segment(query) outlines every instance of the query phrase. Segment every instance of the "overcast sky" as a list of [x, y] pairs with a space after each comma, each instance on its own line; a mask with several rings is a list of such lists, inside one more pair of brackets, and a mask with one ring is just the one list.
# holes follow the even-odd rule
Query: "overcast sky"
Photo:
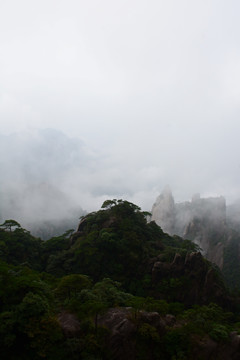
[[[119, 1], [109, 0], [0, 0], [0, 134], [6, 135], [16, 132], [31, 134], [38, 129], [52, 128], [62, 132], [70, 139], [79, 139], [88, 153], [95, 157], [96, 165], [95, 170], [79, 172], [77, 176], [84, 192], [81, 205], [85, 208], [95, 207], [93, 197], [123, 196], [145, 208], [150, 208], [156, 196], [167, 183], [171, 186], [177, 201], [189, 199], [193, 193], [200, 192], [203, 196], [224, 194], [229, 202], [240, 196], [240, 118], [240, 2], [236, 0], [123, 0]], [[88, 206], [87, 191], [92, 194]], [[7, 153], [1, 153], [0, 157], [7, 157]]]

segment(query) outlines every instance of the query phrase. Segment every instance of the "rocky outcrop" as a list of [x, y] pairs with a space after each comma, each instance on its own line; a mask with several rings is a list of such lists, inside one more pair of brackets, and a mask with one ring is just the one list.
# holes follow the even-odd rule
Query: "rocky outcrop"
[[[135, 360], [141, 358], [148, 360], [169, 359], [173, 357], [169, 354], [169, 335], [172, 336], [176, 330], [176, 337], [173, 337], [174, 341], [178, 341], [177, 333], [186, 338], [186, 332], [180, 332], [187, 324], [187, 320], [181, 320], [170, 314], [161, 315], [157, 312], [149, 312], [142, 310], [138, 310], [128, 307], [116, 307], [110, 308], [103, 314], [99, 315], [98, 322], [99, 333], [101, 333], [100, 328], [105, 329], [104, 333], [105, 335], [104, 341], [107, 355], [106, 359], [117, 360]], [[236, 360], [240, 358], [240, 337], [237, 332], [231, 332], [226, 341], [215, 341], [206, 333], [202, 335], [196, 333], [188, 332], [188, 339], [190, 346], [185, 354], [184, 359], [193, 360], [193, 359], [216, 360]], [[76, 339], [76, 343], [83, 337], [83, 329], [81, 329], [81, 319], [67, 311], [63, 311], [58, 317], [59, 323], [66, 338], [72, 338]], [[195, 256], [200, 257], [193, 254], [186, 259], [188, 265], [195, 261]], [[75, 356], [81, 358], [81, 347], [77, 351], [75, 348]], [[179, 266], [180, 262], [180, 258], [176, 256], [175, 265]]]
[[224, 197], [201, 198], [199, 194], [193, 196], [191, 201], [176, 204], [169, 188], [158, 197], [152, 209], [152, 215], [151, 219], [161, 226], [163, 230], [171, 235], [175, 234], [185, 239], [191, 240], [198, 245], [202, 254], [210, 261], [216, 264], [222, 271], [228, 286], [233, 289], [240, 287], [240, 201], [227, 207]]
[[[184, 324], [176, 320], [175, 316], [168, 314], [162, 317], [156, 312], [150, 312], [140, 311], [138, 322], [134, 321], [133, 316], [132, 308], [111, 308], [99, 319], [99, 323], [102, 326], [107, 327], [109, 331], [109, 337], [107, 342], [111, 355], [111, 360], [134, 360], [138, 358], [136, 340], [142, 325], [146, 324], [150, 325], [152, 329], [155, 329], [160, 341], [158, 346], [161, 347], [161, 341], [168, 332], [176, 329], [180, 329]], [[193, 335], [189, 339], [191, 343], [191, 350], [186, 359], [223, 360], [236, 360], [240, 358], [240, 336], [235, 332], [231, 332], [228, 342], [218, 342], [213, 340], [210, 336], [206, 335], [203, 336]], [[150, 348], [146, 358], [152, 360], [159, 359], [159, 355], [155, 355]], [[170, 357], [163, 357], [167, 359]], [[162, 350], [164, 352], [164, 346]]]
[[170, 233], [171, 235], [174, 228], [175, 220], [175, 206], [174, 199], [171, 192], [170, 188], [169, 189], [168, 185], [158, 197], [152, 208], [152, 216], [151, 220], [154, 220], [157, 224], [161, 226], [164, 232]]
[[240, 357], [240, 336], [235, 332], [230, 333], [230, 340], [226, 343], [218, 343], [212, 339], [208, 336], [205, 336], [202, 338], [195, 337], [193, 342], [192, 353], [191, 359], [218, 360], [238, 360]]
[[[163, 281], [165, 284], [167, 278], [169, 281], [169, 286], [173, 291], [175, 301], [182, 302], [187, 306], [190, 306], [194, 304], [206, 304], [212, 301], [226, 308], [232, 308], [232, 301], [228, 296], [225, 287], [217, 273], [203, 257], [200, 252], [194, 252], [186, 255], [186, 257], [176, 254], [172, 263], [161, 262], [160, 259], [154, 263], [152, 269], [152, 280], [157, 289], [161, 289], [161, 285]], [[159, 294], [153, 294], [156, 296], [161, 297], [161, 290]]]
[[135, 324], [131, 320], [131, 309], [123, 308], [114, 308], [109, 310], [106, 314], [99, 319], [99, 324], [108, 328], [110, 332], [108, 343], [110, 350], [111, 354], [111, 358], [116, 360], [125, 359], [134, 360], [136, 356], [135, 352], [134, 341], [134, 337], [136, 332], [136, 328]]
[[[164, 359], [170, 359], [170, 355], [166, 353], [165, 341], [168, 333], [178, 329], [179, 330], [186, 324], [176, 319], [175, 316], [169, 314], [162, 316], [156, 312], [139, 311], [138, 316], [136, 321], [133, 308], [109, 308], [103, 315], [99, 316], [98, 326], [109, 330], [106, 334], [107, 359], [116, 360], [135, 360], [143, 357], [143, 348], [145, 352], [145, 359], [154, 360], [160, 359], [162, 354]], [[235, 332], [231, 332], [228, 341], [215, 341], [208, 335], [200, 336], [196, 334], [189, 334], [189, 340], [191, 344], [190, 350], [184, 358], [190, 360], [195, 359], [214, 360], [236, 360], [240, 358], [240, 336]], [[81, 325], [81, 321], [75, 315], [65, 312], [59, 315], [59, 323], [66, 337], [73, 337], [77, 339], [83, 336], [78, 332]], [[151, 333], [153, 336], [152, 341], [149, 336]], [[145, 345], [141, 349], [141, 344]]]
[[217, 264], [221, 269], [223, 265], [223, 242], [227, 237], [226, 214], [226, 203], [224, 197], [208, 198], [205, 199], [201, 198], [199, 194], [194, 195], [191, 201], [180, 203], [175, 203], [171, 191], [167, 187], [157, 199], [152, 208], [152, 218], [163, 230], [171, 235], [175, 234], [187, 239], [191, 240], [199, 246], [203, 255], [208, 259]]
[[58, 321], [61, 327], [63, 332], [66, 337], [76, 337], [80, 332], [80, 322], [77, 317], [77, 316], [73, 314], [66, 311], [62, 311], [58, 316]]
[[[157, 336], [160, 338], [166, 333], [166, 329], [175, 325], [176, 321], [175, 317], [172, 315], [167, 315], [162, 317], [156, 312], [139, 311], [136, 320], [135, 311], [131, 308], [110, 308], [104, 315], [100, 317], [99, 322], [100, 325], [106, 327], [109, 331], [109, 335], [108, 344], [112, 360], [120, 360], [124, 359], [129, 360], [134, 360], [138, 358], [138, 354], [137, 353], [139, 350], [136, 342], [140, 332], [141, 326], [146, 324], [156, 331]], [[155, 359], [154, 355], [151, 353], [151, 349], [149, 349], [148, 359]]]

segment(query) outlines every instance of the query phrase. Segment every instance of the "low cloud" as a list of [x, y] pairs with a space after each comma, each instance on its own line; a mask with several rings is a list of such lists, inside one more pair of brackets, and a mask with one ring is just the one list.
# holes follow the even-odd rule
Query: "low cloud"
[[[210, 164], [201, 163], [201, 158], [177, 158], [172, 149], [159, 155], [158, 162], [156, 154], [140, 157], [135, 153], [128, 154], [123, 148], [122, 157], [120, 148], [117, 157], [114, 153], [98, 152], [94, 151], [81, 140], [69, 137], [57, 130], [51, 129], [45, 129], [27, 133], [17, 133], [7, 136], [1, 134], [0, 152], [5, 155], [1, 160], [1, 177], [0, 181], [1, 191], [1, 219], [14, 218], [24, 225], [36, 221], [43, 221], [70, 218], [74, 216], [79, 217], [83, 212], [97, 210], [107, 198], [123, 198], [135, 203], [145, 210], [150, 210], [154, 201], [162, 190], [166, 183], [170, 184], [176, 197], [176, 202], [190, 199], [193, 193], [200, 192], [204, 196], [211, 196], [228, 195], [231, 200], [236, 199], [239, 194], [237, 187], [231, 186], [231, 174], [222, 170], [222, 179], [216, 171], [221, 169], [211, 169]], [[229, 164], [227, 162], [224, 169], [228, 168]], [[205, 172], [207, 166], [209, 166], [209, 171]]]
[[[1, 216], [14, 215], [28, 217], [46, 207], [45, 215], [54, 217], [58, 212], [48, 203], [49, 193], [47, 188], [61, 192], [55, 197], [61, 199], [65, 206], [55, 203], [59, 210], [81, 207], [84, 211], [96, 210], [106, 198], [124, 198], [134, 202], [146, 210], [150, 210], [155, 199], [167, 183], [171, 185], [176, 201], [189, 200], [194, 193], [200, 192], [202, 196], [225, 196], [229, 203], [240, 197], [239, 122], [240, 75], [239, 16], [240, 5], [234, 0], [225, 3], [214, 0], [195, 2], [187, 0], [166, 2], [129, 0], [117, 3], [108, 0], [85, 2], [62, 0], [58, 5], [52, 0], [43, 0], [34, 6], [30, 0], [17, 1], [3, 2], [0, 15], [0, 31], [5, 35], [1, 39], [0, 74], [0, 117], [1, 121], [0, 138], [0, 168]], [[38, 210], [32, 211], [32, 203]]]

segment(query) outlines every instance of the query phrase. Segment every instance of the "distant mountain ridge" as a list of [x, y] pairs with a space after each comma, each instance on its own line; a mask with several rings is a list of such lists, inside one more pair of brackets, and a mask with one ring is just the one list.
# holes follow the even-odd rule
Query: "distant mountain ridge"
[[[9, 135], [4, 135], [0, 134], [0, 152], [5, 155], [1, 157], [0, 166], [0, 221], [1, 223], [7, 219], [15, 219], [25, 228], [31, 231], [33, 235], [46, 239], [59, 235], [71, 228], [76, 229], [79, 217], [85, 213], [81, 207], [73, 188], [72, 182], [77, 183], [77, 171], [82, 171], [86, 163], [90, 167], [93, 161], [93, 157], [88, 152], [84, 144], [80, 139], [70, 138], [59, 131], [52, 129], [46, 129], [42, 130], [36, 130], [29, 133], [16, 133]], [[82, 184], [79, 182], [79, 194], [82, 190]]]

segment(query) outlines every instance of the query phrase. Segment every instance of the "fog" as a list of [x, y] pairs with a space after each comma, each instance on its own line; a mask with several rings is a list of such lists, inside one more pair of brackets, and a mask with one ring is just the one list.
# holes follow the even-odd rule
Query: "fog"
[[240, 76], [240, 30], [239, 15], [240, 5], [238, 1], [154, 1], [132, 0], [117, 2], [106, 0], [79, 1], [71, 0], [33, 2], [29, 0], [2, 0], [0, 6], [0, 168], [1, 218], [31, 218], [35, 216], [42, 219], [64, 217], [73, 209], [78, 213], [98, 209], [106, 198], [124, 198], [137, 204], [145, 210], [150, 210], [155, 200], [167, 183], [171, 186], [176, 202], [189, 200], [196, 191], [203, 197], [225, 195], [228, 205], [240, 197], [239, 181], [240, 177], [239, 142], [240, 124], [239, 120]]

